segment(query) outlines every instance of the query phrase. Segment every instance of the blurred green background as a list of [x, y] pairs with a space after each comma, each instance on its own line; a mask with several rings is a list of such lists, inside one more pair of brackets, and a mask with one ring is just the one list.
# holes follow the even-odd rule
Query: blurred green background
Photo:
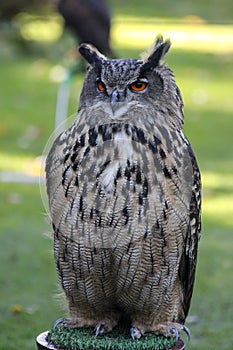
[[[50, 328], [54, 321], [65, 314], [61, 309], [57, 296], [58, 289], [52, 249], [52, 242], [46, 234], [51, 231], [43, 202], [45, 198], [43, 186], [38, 184], [45, 146], [54, 129], [55, 109], [59, 82], [67, 71], [76, 65], [76, 41], [70, 32], [63, 32], [63, 21], [51, 4], [44, 0], [39, 7], [20, 7], [6, 20], [2, 14], [3, 3], [0, 7], [0, 153], [0, 350], [26, 349], [35, 349], [35, 338], [37, 334]], [[203, 182], [203, 224], [194, 294], [187, 324], [193, 336], [186, 349], [222, 349], [229, 350], [233, 348], [233, 261], [232, 257], [233, 245], [233, 57], [233, 2], [229, 0], [175, 2], [170, 0], [123, 0], [109, 2], [112, 16], [111, 44], [118, 57], [136, 57], [151, 45], [158, 33], [171, 38], [173, 46], [165, 60], [175, 72], [176, 80], [182, 92], [185, 105], [185, 133], [192, 145], [200, 165]], [[68, 117], [75, 114], [84, 75], [81, 71], [71, 81]]]

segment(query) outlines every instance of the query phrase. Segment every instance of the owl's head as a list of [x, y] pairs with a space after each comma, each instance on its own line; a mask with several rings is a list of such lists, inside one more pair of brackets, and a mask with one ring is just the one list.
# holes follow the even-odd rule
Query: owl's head
[[108, 59], [95, 48], [88, 44], [81, 44], [79, 51], [89, 64], [82, 92], [80, 98], [80, 105], [79, 110], [86, 108], [104, 108], [110, 119], [116, 121], [121, 120], [125, 120], [130, 116], [132, 120], [134, 110], [135, 111], [147, 109], [154, 118], [158, 115], [164, 114], [174, 126], [182, 127], [183, 121], [183, 104], [180, 92], [175, 82], [172, 71], [160, 61], [169, 49], [171, 44], [169, 40], [164, 41], [160, 35], [157, 39], [150, 53], [145, 53], [143, 59]]

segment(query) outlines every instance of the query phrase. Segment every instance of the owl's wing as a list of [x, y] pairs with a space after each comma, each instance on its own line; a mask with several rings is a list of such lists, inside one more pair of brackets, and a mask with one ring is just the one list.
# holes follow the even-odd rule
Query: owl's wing
[[62, 213], [66, 205], [68, 204], [64, 195], [63, 180], [63, 175], [64, 169], [63, 165], [64, 159], [66, 155], [69, 151], [69, 135], [67, 131], [59, 135], [54, 142], [50, 150], [46, 160], [46, 165], [45, 169], [46, 173], [46, 186], [49, 202], [50, 214], [53, 225], [57, 221], [62, 217]]
[[197, 258], [198, 242], [200, 237], [201, 223], [201, 183], [200, 172], [193, 152], [191, 148], [190, 144], [188, 144], [188, 150], [190, 157], [193, 169], [193, 179], [192, 192], [190, 204], [190, 223], [187, 234], [186, 239], [183, 255], [181, 259], [179, 271], [179, 275], [180, 279], [183, 289], [183, 313], [181, 322], [184, 322], [186, 317], [189, 310], [193, 289], [194, 283]]

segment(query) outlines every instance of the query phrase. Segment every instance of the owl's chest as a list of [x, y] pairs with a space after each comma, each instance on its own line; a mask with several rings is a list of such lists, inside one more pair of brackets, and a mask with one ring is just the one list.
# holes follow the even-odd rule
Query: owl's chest
[[147, 177], [145, 173], [141, 149], [141, 145], [134, 142], [124, 133], [119, 132], [112, 135], [112, 138], [106, 136], [106, 139], [96, 140], [95, 144], [91, 146], [87, 143], [79, 148], [78, 152], [73, 152], [69, 160], [73, 161], [72, 167], [68, 162], [64, 166], [63, 175], [63, 182], [64, 192], [67, 199], [71, 198], [76, 201], [82, 201], [82, 212], [85, 212], [85, 216], [89, 214], [94, 216], [97, 212], [103, 218], [107, 213], [116, 216], [119, 211], [134, 210], [137, 206], [137, 201], [142, 202], [143, 198], [146, 198], [148, 190]]
[[113, 127], [110, 131], [106, 131], [102, 134], [96, 134], [92, 131], [86, 139], [81, 142], [79, 140], [75, 143], [80, 147], [73, 146], [71, 153], [69, 150], [69, 157], [65, 156], [65, 161], [63, 161], [63, 183], [65, 188], [69, 190], [75, 177], [75, 183], [77, 188], [84, 189], [86, 193], [95, 193], [96, 191], [107, 198], [118, 191], [118, 195], [126, 188], [134, 186], [134, 192], [136, 192], [136, 185], [140, 183], [144, 173], [148, 173], [150, 160], [146, 157], [146, 146], [132, 139], [132, 135], [129, 135], [121, 130], [113, 132]]
[[175, 217], [174, 210], [184, 212], [186, 202], [180, 193], [181, 189], [180, 172], [182, 157], [171, 148], [171, 142], [167, 140], [163, 144], [161, 132], [158, 136], [146, 136], [143, 130], [135, 127], [119, 126], [112, 125], [111, 127], [103, 129], [95, 128], [78, 138], [63, 161], [62, 183], [63, 193], [66, 198], [70, 221], [75, 221], [76, 227], [81, 222], [85, 228], [89, 227], [91, 232], [96, 227], [103, 229], [111, 229], [127, 227], [127, 231], [150, 232], [154, 222], [161, 221], [161, 217], [169, 218], [173, 222]]

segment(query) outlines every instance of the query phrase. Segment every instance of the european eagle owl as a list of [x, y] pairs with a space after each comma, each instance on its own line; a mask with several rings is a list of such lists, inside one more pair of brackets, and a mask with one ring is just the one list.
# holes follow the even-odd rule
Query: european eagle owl
[[201, 185], [199, 169], [190, 144], [183, 134], [183, 102], [172, 72], [161, 60], [170, 47], [170, 41], [158, 37], [150, 53], [145, 54], [142, 59], [108, 59], [91, 45], [81, 44], [79, 51], [89, 64], [80, 98], [78, 113], [72, 125], [56, 139], [47, 157], [46, 168], [47, 191], [49, 199], [50, 215], [54, 231], [54, 250], [57, 272], [68, 303], [69, 317], [61, 320], [68, 327], [94, 327], [97, 336], [110, 331], [122, 320], [127, 320], [132, 338], [137, 339], [147, 332], [178, 337], [181, 330], [190, 333], [184, 324], [190, 305], [194, 282], [200, 226]]

